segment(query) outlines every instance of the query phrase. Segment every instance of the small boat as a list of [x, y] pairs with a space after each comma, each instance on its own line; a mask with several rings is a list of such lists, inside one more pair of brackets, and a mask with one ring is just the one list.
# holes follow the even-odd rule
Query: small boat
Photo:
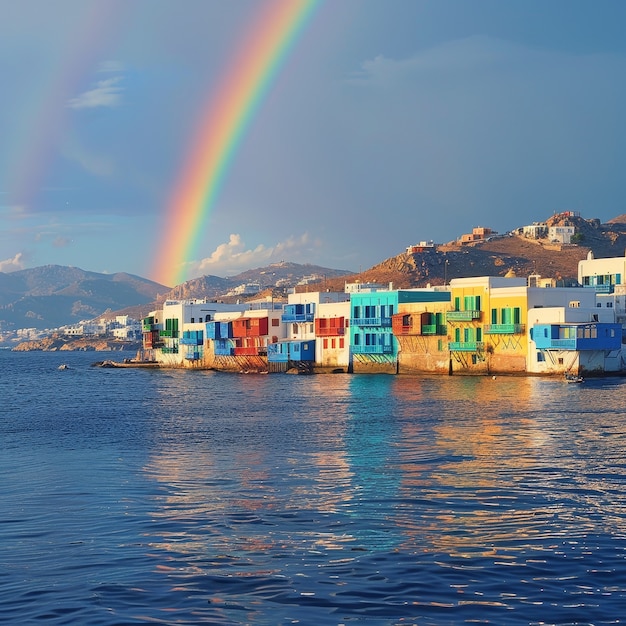
[[566, 373], [565, 376], [565, 381], [568, 383], [582, 383], [584, 379], [583, 378], [582, 376], [576, 375], [570, 373]]

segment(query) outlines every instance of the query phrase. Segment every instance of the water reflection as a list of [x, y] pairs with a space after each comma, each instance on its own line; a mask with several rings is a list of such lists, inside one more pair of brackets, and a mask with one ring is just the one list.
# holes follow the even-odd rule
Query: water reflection
[[[584, 560], [594, 555], [594, 538], [608, 533], [624, 539], [626, 511], [620, 495], [624, 477], [624, 415], [619, 401], [600, 387], [577, 388], [573, 396], [557, 381], [522, 378], [422, 378], [373, 376], [267, 377], [207, 375], [175, 394], [167, 387], [159, 392], [161, 421], [155, 425], [155, 447], [144, 472], [161, 485], [161, 494], [154, 502], [150, 543], [156, 569], [168, 575], [174, 588], [208, 592], [212, 606], [244, 611], [251, 622], [260, 604], [306, 606], [307, 598], [314, 598], [317, 606], [364, 608], [357, 589], [385, 587], [381, 602], [389, 607], [391, 578], [364, 573], [403, 563], [409, 579], [423, 568], [436, 572], [462, 600], [451, 602], [432, 592], [430, 598], [416, 597], [415, 606], [431, 608], [462, 605], [501, 608], [512, 601], [500, 594], [476, 600], [480, 577], [506, 566], [517, 581], [527, 578], [531, 586], [547, 574], [550, 560], [569, 556]], [[396, 590], [404, 599], [417, 593], [414, 586]], [[584, 573], [576, 572], [575, 585], [582, 584]]]

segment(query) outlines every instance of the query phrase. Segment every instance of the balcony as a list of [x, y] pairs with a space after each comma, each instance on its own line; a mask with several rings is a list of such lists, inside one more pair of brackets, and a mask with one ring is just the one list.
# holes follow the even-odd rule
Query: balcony
[[345, 333], [345, 327], [324, 327], [316, 329], [316, 335], [320, 337], [339, 336], [343, 336]]
[[314, 322], [314, 313], [283, 313], [281, 316], [281, 321], [284, 323], [297, 323]]
[[234, 354], [234, 348], [229, 346], [228, 347], [218, 346], [216, 345], [214, 348], [214, 352], [215, 356], [233, 356]]
[[199, 346], [203, 345], [203, 333], [191, 332], [184, 332], [182, 338], [180, 338], [179, 343], [183, 345], [192, 346]]
[[178, 338], [179, 334], [179, 330], [160, 330], [160, 335], [161, 337], [172, 338]]
[[363, 346], [351, 346], [351, 349], [354, 354], [393, 354], [393, 346], [389, 345], [365, 345]]
[[434, 324], [432, 325], [422, 325], [421, 330], [421, 335], [447, 335], [447, 325], [440, 325]]
[[234, 356], [267, 356], [267, 347], [253, 347], [234, 347]]
[[484, 342], [480, 341], [468, 342], [449, 342], [448, 347], [449, 351], [454, 352], [482, 352], [484, 349]]
[[368, 317], [366, 318], [351, 318], [350, 323], [352, 326], [367, 327], [392, 327], [392, 317]]
[[465, 310], [463, 311], [447, 311], [446, 314], [447, 321], [468, 321], [479, 320], [481, 316], [481, 311], [477, 310]]
[[521, 324], [490, 324], [484, 326], [483, 331], [485, 334], [489, 334], [493, 335], [498, 334], [525, 334], [525, 325]]

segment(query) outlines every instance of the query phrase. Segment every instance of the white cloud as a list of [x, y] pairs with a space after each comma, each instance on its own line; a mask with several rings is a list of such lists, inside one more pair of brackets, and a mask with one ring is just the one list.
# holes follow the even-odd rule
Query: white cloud
[[246, 245], [239, 234], [231, 234], [227, 243], [222, 243], [207, 257], [197, 262], [189, 263], [189, 274], [197, 276], [210, 274], [221, 276], [232, 275], [251, 268], [263, 266], [273, 262], [284, 260], [286, 256], [296, 251], [300, 253], [304, 247], [310, 243], [308, 235], [306, 233], [298, 237], [291, 237], [272, 246], [259, 245], [252, 249], [246, 249]]
[[24, 269], [23, 257], [23, 253], [17, 253], [13, 258], [0, 261], [0, 272], [7, 273], [19, 270]]
[[98, 81], [94, 89], [87, 91], [75, 98], [70, 100], [68, 104], [70, 108], [78, 109], [102, 107], [113, 107], [120, 104], [122, 88], [118, 85], [121, 80], [120, 76]]

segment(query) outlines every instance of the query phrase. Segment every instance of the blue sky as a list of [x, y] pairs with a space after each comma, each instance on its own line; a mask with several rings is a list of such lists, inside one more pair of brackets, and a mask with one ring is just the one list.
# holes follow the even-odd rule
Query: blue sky
[[[626, 2], [614, 1], [541, 0], [329, 0], [322, 2], [293, 49], [237, 151], [187, 277], [211, 274], [226, 276], [282, 260], [357, 271], [372, 266], [420, 240], [449, 241], [479, 225], [503, 232], [566, 209], [605, 221], [626, 212], [626, 125], [622, 120], [626, 106]], [[130, 272], [150, 279], [165, 212], [208, 95], [238, 43], [258, 0], [54, 0], [0, 0], [0, 272], [51, 264], [70, 265], [98, 272]]]

